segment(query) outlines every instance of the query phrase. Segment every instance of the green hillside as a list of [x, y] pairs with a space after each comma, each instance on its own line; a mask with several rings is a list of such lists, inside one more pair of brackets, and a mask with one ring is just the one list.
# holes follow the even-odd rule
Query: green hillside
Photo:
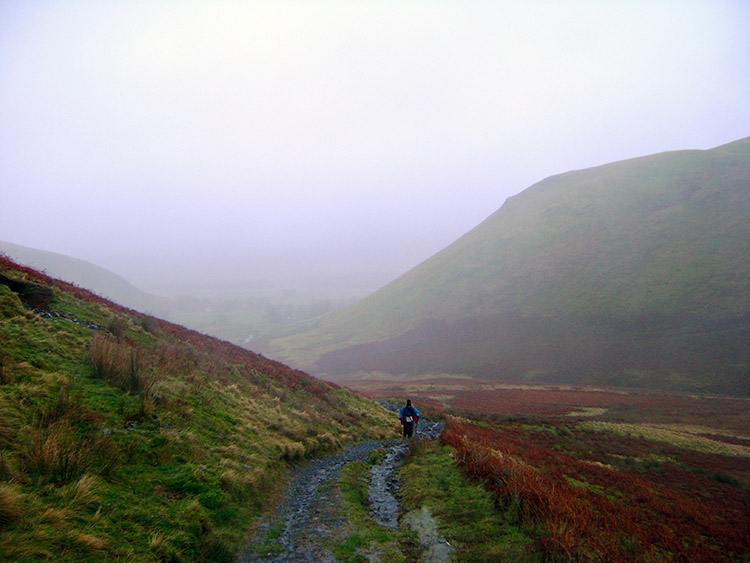
[[466, 373], [505, 381], [590, 383], [742, 393], [750, 393], [750, 138], [709, 150], [668, 152], [550, 177], [511, 198], [494, 214], [452, 245], [356, 305], [315, 320], [294, 333], [272, 341], [265, 351], [309, 371], [334, 378], [359, 372], [414, 373]]
[[8, 242], [0, 241], [0, 253], [10, 258], [16, 262], [44, 272], [50, 276], [69, 282], [90, 290], [115, 302], [141, 311], [154, 312], [163, 308], [162, 299], [142, 291], [120, 276], [104, 268], [83, 260], [52, 252], [26, 247]]
[[116, 305], [86, 291], [0, 257], [0, 561], [231, 561], [254, 519], [275, 499], [291, 465], [309, 456], [336, 449], [346, 441], [393, 436], [392, 414], [359, 395], [314, 379], [305, 374], [227, 343]]

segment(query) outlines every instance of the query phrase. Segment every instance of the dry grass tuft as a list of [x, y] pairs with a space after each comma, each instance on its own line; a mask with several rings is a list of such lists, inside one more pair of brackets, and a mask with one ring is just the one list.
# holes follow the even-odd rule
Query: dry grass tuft
[[13, 362], [11, 356], [3, 350], [0, 350], [0, 385], [5, 385], [11, 383], [11, 370]]
[[306, 429], [300, 424], [296, 421], [292, 421], [291, 419], [287, 418], [286, 423], [282, 426], [280, 430], [283, 435], [290, 439], [294, 441], [303, 441], [307, 434]]
[[[118, 461], [120, 453], [108, 436], [92, 435], [85, 437], [78, 437], [71, 427], [69, 420], [64, 419], [47, 428], [31, 428], [19, 453], [19, 471], [24, 479], [32, 482], [51, 483], [68, 483], [83, 476], [87, 472], [95, 468], [101, 473], [105, 473]], [[82, 487], [86, 486], [87, 481], [85, 479]]]
[[11, 442], [15, 437], [18, 430], [18, 419], [17, 410], [7, 398], [0, 396], [0, 445]]
[[101, 334], [96, 334], [91, 341], [89, 353], [89, 359], [94, 372], [94, 376], [110, 383], [129, 393], [147, 395], [156, 380], [148, 376], [144, 360], [139, 352], [131, 346], [119, 342]]
[[227, 469], [222, 474], [220, 478], [221, 485], [223, 489], [231, 494], [236, 498], [246, 498], [254, 492], [254, 474], [250, 471], [239, 471], [232, 469]]
[[341, 444], [339, 439], [328, 432], [325, 432], [317, 437], [318, 441], [325, 447], [328, 449], [334, 449], [338, 448]]
[[98, 502], [98, 496], [101, 490], [101, 484], [98, 478], [94, 475], [90, 473], [86, 473], [76, 482], [73, 488], [73, 494], [70, 505], [85, 505]]
[[63, 523], [67, 518], [67, 514], [65, 510], [57, 508], [50, 507], [43, 512], [39, 518], [40, 522], [54, 525], [58, 525]]
[[9, 484], [2, 484], [0, 487], [0, 529], [5, 528], [20, 520], [25, 515], [25, 505], [23, 495], [16, 486]]
[[99, 550], [103, 549], [106, 545], [106, 540], [97, 537], [89, 534], [79, 533], [73, 534], [73, 539], [76, 543], [85, 548], [91, 550]]
[[150, 539], [149, 546], [151, 550], [157, 552], [166, 545], [169, 539], [168, 536], [161, 532], [155, 532]]
[[303, 443], [297, 442], [285, 442], [280, 445], [280, 450], [282, 459], [289, 461], [295, 461], [301, 459], [305, 456], [305, 447]]
[[129, 326], [128, 320], [123, 317], [116, 315], [112, 315], [107, 322], [106, 328], [114, 337], [120, 338], [125, 335]]
[[178, 561], [183, 559], [177, 556], [177, 554], [170, 544], [174, 540], [174, 536], [167, 534], [162, 531], [157, 531], [152, 534], [149, 541], [149, 550], [155, 555], [157, 560], [162, 561]]

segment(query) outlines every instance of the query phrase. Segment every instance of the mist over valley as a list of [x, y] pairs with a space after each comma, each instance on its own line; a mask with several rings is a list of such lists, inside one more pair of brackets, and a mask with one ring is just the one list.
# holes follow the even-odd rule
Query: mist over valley
[[750, 548], [750, 19], [747, 0], [434, 2], [242, 2], [228, 1], [70, 2], [0, 2], [0, 561], [87, 561], [267, 563], [302, 562], [523, 562], [747, 561]]

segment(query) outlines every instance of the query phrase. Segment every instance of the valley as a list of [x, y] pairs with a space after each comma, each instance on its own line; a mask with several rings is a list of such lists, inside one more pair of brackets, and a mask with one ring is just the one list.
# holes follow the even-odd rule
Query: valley
[[447, 424], [440, 441], [451, 448], [454, 458], [465, 474], [490, 490], [500, 513], [535, 541], [532, 552], [543, 559], [586, 561], [742, 561], [750, 555], [747, 531], [750, 525], [750, 401], [746, 398], [681, 394], [658, 394], [632, 390], [577, 387], [500, 385], [463, 378], [425, 376], [409, 382], [352, 381], [347, 383], [374, 397], [410, 397], [418, 404], [445, 414]]
[[170, 0], [111, 2], [0, 0], [0, 563], [750, 563], [750, 0], [438, 2]]
[[409, 377], [425, 373], [458, 373], [509, 384], [571, 384], [750, 396], [750, 293], [747, 288], [750, 277], [750, 137], [707, 150], [659, 153], [548, 177], [510, 198], [488, 218], [440, 252], [353, 305], [298, 324], [263, 345], [263, 352], [322, 378], [337, 380], [368, 373]]
[[[736, 562], [750, 559], [750, 381], [748, 377], [748, 164], [749, 139], [708, 150], [665, 153], [550, 177], [514, 197], [479, 226], [441, 252], [364, 298], [338, 291], [324, 299], [277, 288], [250, 296], [243, 287], [157, 301], [106, 270], [74, 259], [12, 247], [103, 290], [95, 293], [0, 254], [0, 556], [13, 561], [251, 561], [432, 562], [653, 561]], [[435, 432], [401, 441], [394, 408], [410, 397]], [[101, 296], [112, 289], [121, 292], [124, 304]], [[155, 304], [170, 321], [142, 310]]]

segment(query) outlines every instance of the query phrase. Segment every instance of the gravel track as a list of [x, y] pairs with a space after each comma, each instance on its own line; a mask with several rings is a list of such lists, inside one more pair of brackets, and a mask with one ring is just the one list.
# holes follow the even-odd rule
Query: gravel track
[[[356, 461], [368, 462], [369, 456], [373, 450], [383, 447], [388, 451], [382, 462], [372, 467], [372, 476], [368, 490], [373, 518], [379, 525], [389, 528], [397, 528], [399, 523], [398, 482], [397, 470], [409, 448], [409, 441], [400, 439], [386, 442], [364, 441], [351, 445], [341, 452], [319, 458], [296, 468], [283, 500], [275, 515], [261, 522], [258, 532], [247, 549], [237, 558], [240, 563], [335, 563], [337, 558], [324, 546], [331, 540], [341, 540], [347, 536], [346, 524], [334, 486], [344, 465]], [[416, 429], [416, 436], [434, 439], [438, 437], [442, 429], [442, 423], [421, 419]], [[268, 539], [273, 539], [281, 547], [266, 553], [257, 553], [258, 546], [267, 545]]]

